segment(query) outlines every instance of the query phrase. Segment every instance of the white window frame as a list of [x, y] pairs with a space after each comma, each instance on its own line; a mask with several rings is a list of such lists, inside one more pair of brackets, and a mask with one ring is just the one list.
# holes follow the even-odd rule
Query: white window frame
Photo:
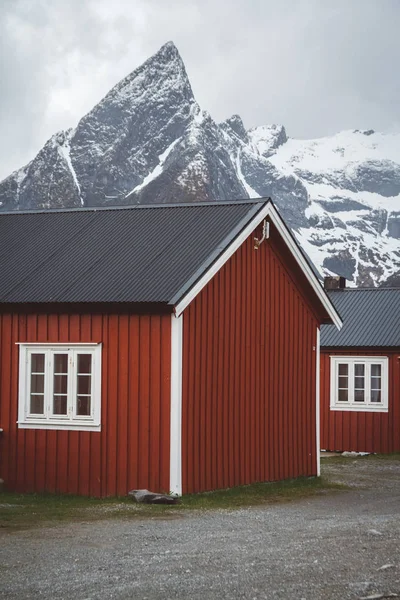
[[[330, 357], [331, 361], [330, 400], [330, 409], [334, 411], [376, 412], [388, 412], [388, 380], [389, 364], [388, 357], [376, 356], [339, 356], [335, 355]], [[354, 402], [354, 364], [365, 364], [365, 383], [365, 400], [362, 402]], [[381, 364], [381, 387], [382, 403], [371, 402], [370, 397], [371, 387], [370, 382], [371, 364]], [[347, 401], [339, 401], [338, 396], [338, 372], [339, 364], [348, 364], [349, 398]]]
[[[80, 344], [62, 343], [53, 344], [41, 343], [19, 343], [19, 389], [18, 412], [18, 428], [25, 429], [74, 430], [83, 431], [101, 431], [101, 368], [102, 344], [88, 343]], [[56, 415], [52, 414], [53, 406], [53, 384], [54, 380], [52, 367], [54, 355], [58, 353], [68, 354], [67, 415]], [[77, 361], [75, 357], [79, 354], [90, 354], [92, 358], [91, 379], [91, 414], [86, 416], [76, 414], [77, 380]], [[44, 415], [31, 414], [30, 409], [30, 396], [31, 374], [30, 367], [32, 354], [45, 354], [44, 395]]]

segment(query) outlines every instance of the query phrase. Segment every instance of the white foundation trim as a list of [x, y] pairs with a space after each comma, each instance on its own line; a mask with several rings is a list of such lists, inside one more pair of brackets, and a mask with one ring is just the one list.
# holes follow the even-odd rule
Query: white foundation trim
[[183, 330], [183, 315], [177, 316], [173, 314], [171, 316], [171, 380], [170, 421], [170, 492], [176, 495], [182, 495], [182, 450], [181, 446], [182, 428], [182, 352]]
[[265, 205], [242, 231], [232, 242], [197, 282], [181, 299], [175, 306], [175, 313], [178, 317], [236, 251], [255, 229], [268, 216], [287, 246], [315, 292], [317, 296], [335, 325], [340, 330], [342, 326], [342, 320], [327, 295], [294, 239], [285, 225], [279, 214], [271, 202], [267, 202]]
[[320, 445], [320, 330], [317, 326], [316, 349], [316, 436], [317, 476], [320, 476], [320, 454], [321, 450]]

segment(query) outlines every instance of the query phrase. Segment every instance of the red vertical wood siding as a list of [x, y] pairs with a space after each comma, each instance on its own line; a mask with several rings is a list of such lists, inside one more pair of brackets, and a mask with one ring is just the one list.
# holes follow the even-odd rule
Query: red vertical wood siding
[[[170, 315], [94, 314], [26, 314], [16, 312], [8, 314], [0, 314], [0, 426], [4, 431], [0, 436], [0, 475], [8, 489], [24, 492], [45, 491], [98, 496], [126, 494], [129, 489], [142, 488], [163, 491], [169, 491], [170, 374]], [[16, 342], [102, 342], [102, 405], [101, 432], [19, 429], [16, 424], [18, 407], [18, 370], [19, 350]]]
[[316, 450], [316, 336], [319, 320], [307, 298], [307, 292], [312, 297], [311, 291], [299, 285], [298, 276], [288, 268], [277, 232], [272, 229], [270, 239], [254, 250], [253, 236], [249, 237], [185, 310], [183, 319], [182, 459], [183, 494], [240, 485], [258, 481], [270, 481], [306, 475], [315, 475], [317, 471]]
[[[330, 352], [321, 351], [321, 448], [330, 451], [348, 451], [380, 453], [400, 452], [400, 348], [397, 352], [377, 351], [350, 351], [346, 350]], [[365, 356], [387, 356], [389, 360], [388, 369], [389, 385], [388, 412], [330, 411], [330, 359], [332, 355]]]

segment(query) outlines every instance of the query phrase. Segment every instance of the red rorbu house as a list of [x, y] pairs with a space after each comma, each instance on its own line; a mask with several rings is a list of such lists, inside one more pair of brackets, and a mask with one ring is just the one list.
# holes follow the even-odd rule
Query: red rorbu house
[[24, 492], [44, 491], [100, 496], [126, 494], [129, 489], [143, 488], [180, 494], [319, 473], [319, 327], [323, 322], [342, 326], [338, 314], [270, 200], [222, 203], [65, 210], [0, 214], [0, 412], [0, 474], [7, 489]]
[[326, 278], [326, 285], [337, 289], [329, 289], [328, 294], [343, 319], [343, 327], [340, 332], [329, 326], [323, 326], [321, 332], [321, 448], [332, 451], [347, 451], [385, 453], [400, 451], [400, 288], [345, 288], [345, 278]]

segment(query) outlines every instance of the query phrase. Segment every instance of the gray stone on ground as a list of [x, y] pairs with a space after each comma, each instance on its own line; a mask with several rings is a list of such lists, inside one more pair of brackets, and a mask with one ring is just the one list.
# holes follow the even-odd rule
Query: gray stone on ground
[[140, 490], [132, 490], [128, 492], [128, 496], [132, 497], [135, 501], [139, 503], [156, 504], [178, 504], [180, 498], [169, 495], [157, 493], [152, 492], [146, 489], [142, 489]]

